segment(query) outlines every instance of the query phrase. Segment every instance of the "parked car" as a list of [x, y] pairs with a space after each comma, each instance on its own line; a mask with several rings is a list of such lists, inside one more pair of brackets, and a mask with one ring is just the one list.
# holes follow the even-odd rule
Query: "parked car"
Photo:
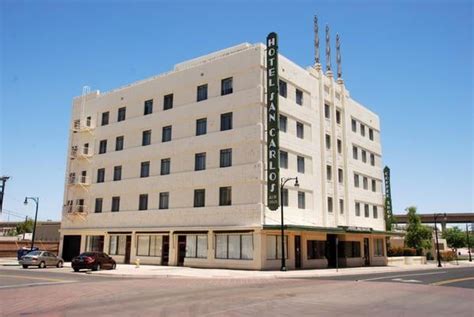
[[28, 247], [23, 247], [17, 250], [17, 260], [21, 260], [22, 257], [30, 252], [34, 251], [38, 251], [40, 249], [37, 247], [32, 247], [34, 248]]
[[103, 252], [84, 252], [78, 256], [73, 258], [71, 264], [74, 271], [77, 272], [81, 269], [90, 269], [96, 271], [103, 269], [116, 269], [116, 261], [110, 256]]
[[38, 250], [30, 252], [22, 257], [19, 262], [22, 267], [26, 269], [30, 266], [37, 266], [40, 268], [44, 268], [48, 266], [55, 266], [59, 268], [63, 267], [64, 260], [51, 252]]

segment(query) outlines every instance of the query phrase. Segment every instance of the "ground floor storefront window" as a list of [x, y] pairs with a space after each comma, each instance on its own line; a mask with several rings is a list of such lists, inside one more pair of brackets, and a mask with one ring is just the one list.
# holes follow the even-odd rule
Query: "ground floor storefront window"
[[109, 254], [112, 255], [125, 255], [126, 245], [126, 235], [111, 235], [109, 241]]
[[187, 235], [186, 240], [186, 258], [207, 258], [208, 246], [208, 236], [206, 235]]
[[326, 257], [326, 241], [312, 240], [308, 240], [307, 243], [307, 251], [308, 259], [325, 259]]
[[338, 252], [339, 257], [352, 258], [362, 257], [361, 256], [361, 249], [360, 245], [361, 245], [359, 241], [340, 241], [339, 244]]
[[384, 239], [375, 239], [374, 242], [375, 247], [374, 254], [376, 256], [384, 256]]
[[160, 235], [137, 235], [137, 250], [136, 255], [139, 256], [146, 256], [157, 257], [161, 256], [162, 236]]
[[86, 251], [90, 251], [90, 252], [94, 251], [101, 252], [103, 251], [104, 243], [104, 236], [87, 236], [86, 239]]
[[216, 259], [232, 259], [253, 260], [253, 252], [254, 248], [253, 243], [253, 234], [233, 234], [216, 234]]
[[[270, 260], [281, 259], [282, 257], [282, 250], [281, 235], [267, 235], [267, 259]], [[287, 260], [288, 256], [288, 236], [285, 236], [285, 257]]]

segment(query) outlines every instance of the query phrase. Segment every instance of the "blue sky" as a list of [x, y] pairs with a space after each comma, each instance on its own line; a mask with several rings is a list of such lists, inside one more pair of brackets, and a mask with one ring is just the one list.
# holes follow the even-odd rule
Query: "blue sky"
[[[243, 42], [262, 42], [270, 31], [279, 32], [280, 52], [303, 67], [313, 63], [312, 33], [312, 16], [318, 14], [321, 25], [329, 23], [334, 40], [336, 31], [342, 36], [343, 77], [352, 96], [378, 114], [381, 119], [384, 162], [392, 169], [392, 194], [394, 209], [401, 213], [407, 206], [416, 205], [420, 212], [460, 212], [473, 210], [473, 58], [473, 9], [471, 1], [289, 1], [202, 1], [198, 3], [179, 1], [22, 1], [2, 0], [1, 5], [1, 45], [0, 174], [12, 176], [7, 184], [4, 208], [21, 216], [33, 216], [34, 207], [21, 204], [26, 195], [40, 197], [40, 219], [60, 219], [62, 202], [71, 98], [81, 94], [83, 84], [104, 91], [172, 69], [175, 63]], [[21, 220], [11, 215], [10, 220]]]

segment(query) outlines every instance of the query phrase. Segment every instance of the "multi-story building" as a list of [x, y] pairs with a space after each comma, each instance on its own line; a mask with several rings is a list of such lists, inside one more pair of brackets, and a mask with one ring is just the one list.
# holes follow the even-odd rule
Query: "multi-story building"
[[[280, 211], [270, 211], [266, 205], [266, 84], [265, 45], [246, 43], [175, 65], [172, 71], [106, 93], [90, 92], [73, 100], [61, 236], [62, 255], [67, 259], [81, 251], [100, 250], [107, 252], [120, 262], [130, 263], [137, 259], [147, 264], [254, 269], [278, 269], [281, 261]], [[382, 184], [380, 129], [378, 116], [352, 99], [342, 80], [335, 80], [330, 73], [324, 73], [319, 66], [304, 69], [280, 55], [279, 59], [280, 89], [280, 176], [299, 178], [299, 188], [290, 181], [282, 192], [284, 209], [287, 268], [320, 268], [341, 266], [384, 265], [386, 261]]]

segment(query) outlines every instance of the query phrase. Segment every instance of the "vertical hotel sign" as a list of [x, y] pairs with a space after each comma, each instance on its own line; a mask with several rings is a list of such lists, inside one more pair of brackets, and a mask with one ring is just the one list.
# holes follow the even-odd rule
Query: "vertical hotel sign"
[[273, 32], [267, 36], [266, 65], [267, 63], [267, 205], [270, 210], [277, 210], [280, 202], [279, 195], [279, 183], [280, 179], [279, 174], [279, 125], [278, 121], [279, 115], [279, 108], [278, 104], [279, 92], [278, 63], [278, 55], [277, 34]]

